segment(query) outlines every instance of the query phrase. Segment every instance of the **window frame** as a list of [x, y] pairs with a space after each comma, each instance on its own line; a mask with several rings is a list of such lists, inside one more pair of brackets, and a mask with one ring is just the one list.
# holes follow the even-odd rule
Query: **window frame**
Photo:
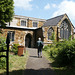
[[50, 27], [47, 32], [47, 40], [49, 41], [53, 41], [54, 40], [49, 39], [48, 33], [49, 29], [52, 29], [53, 31], [54, 33], [54, 31], [53, 27]]
[[[20, 20], [20, 25], [20, 26], [27, 27], [27, 20], [23, 19]], [[26, 25], [22, 25], [22, 23], [21, 22], [24, 21], [26, 22]]]
[[[10, 42], [14, 42], [15, 38], [15, 31], [8, 31], [8, 32], [10, 36], [9, 35], [10, 39]], [[14, 37], [13, 35], [14, 33]]]
[[33, 23], [37, 23], [37, 27], [34, 28], [37, 28], [38, 28], [38, 22], [36, 21], [32, 21], [32, 26], [34, 27], [33, 24]]
[[[71, 27], [69, 23], [65, 20], [63, 20], [60, 26], [60, 36], [61, 39], [65, 39], [68, 40], [70, 35], [72, 34], [70, 32], [69, 34], [69, 30], [71, 30], [72, 29], [68, 27]], [[61, 29], [63, 29], [62, 32], [63, 30], [63, 35], [61, 33]], [[62, 38], [61, 36], [62, 35]]]

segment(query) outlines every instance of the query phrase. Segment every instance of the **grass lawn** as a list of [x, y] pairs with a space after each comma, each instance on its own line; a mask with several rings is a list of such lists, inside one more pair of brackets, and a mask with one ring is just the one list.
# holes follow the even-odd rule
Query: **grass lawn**
[[[56, 63], [53, 63], [54, 60], [50, 58], [49, 54], [47, 53], [49, 52], [43, 51], [43, 55], [52, 63], [49, 64], [53, 67], [52, 68], [56, 73], [56, 75], [75, 75], [75, 67], [71, 68], [62, 67], [58, 67]], [[62, 60], [62, 59], [61, 58], [61, 60]]]
[[[27, 57], [28, 57], [28, 53], [27, 51], [24, 55], [24, 56], [13, 55], [9, 53], [9, 75], [22, 75], [22, 74], [26, 67]], [[0, 69], [0, 75], [6, 75], [5, 72], [7, 70], [3, 69]]]

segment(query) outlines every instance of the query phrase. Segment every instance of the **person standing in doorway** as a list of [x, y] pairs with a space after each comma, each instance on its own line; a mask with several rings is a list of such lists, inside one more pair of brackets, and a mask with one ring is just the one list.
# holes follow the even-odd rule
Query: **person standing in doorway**
[[37, 44], [38, 48], [38, 57], [41, 57], [42, 59], [42, 54], [43, 42], [42, 43], [41, 38], [38, 38]]

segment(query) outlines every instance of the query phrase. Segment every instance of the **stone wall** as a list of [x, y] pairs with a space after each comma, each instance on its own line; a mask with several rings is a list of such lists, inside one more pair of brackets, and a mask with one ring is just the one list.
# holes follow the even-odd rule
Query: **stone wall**
[[39, 21], [38, 26], [39, 27], [43, 26], [44, 22], [43, 21]]
[[41, 27], [44, 23], [46, 21], [42, 21], [34, 18], [32, 19], [22, 18], [18, 17], [14, 17], [12, 21], [10, 22], [10, 26], [21, 26], [21, 20], [27, 21], [26, 22], [27, 26], [23, 26], [26, 27], [33, 27], [33, 22], [37, 22], [38, 23], [38, 27]]
[[[33, 40], [33, 31], [25, 30], [13, 29], [3, 29], [2, 33], [3, 31], [3, 34], [0, 34], [0, 36], [4, 36], [6, 39], [7, 35], [7, 32], [10, 31], [14, 31], [15, 32], [14, 41], [9, 42], [11, 43], [15, 44], [13, 43], [19, 44], [25, 46], [25, 38], [28, 33], [30, 33], [32, 37], [32, 41]], [[32, 43], [33, 43], [34, 42], [32, 42]]]
[[74, 40], [75, 38], [75, 32], [74, 34]]
[[33, 27], [32, 22], [32, 20], [29, 20], [27, 24], [28, 24], [27, 27]]
[[[73, 33], [74, 29], [73, 26], [70, 20], [66, 14], [64, 16], [58, 24], [58, 26], [59, 28], [63, 20], [67, 19], [69, 23], [71, 26], [71, 30], [72, 40], [74, 37]], [[59, 29], [59, 34], [58, 34], [60, 38], [60, 27]]]
[[48, 31], [50, 27], [52, 27], [54, 31], [55, 36], [55, 40], [57, 40], [57, 26], [46, 26], [48, 27], [43, 27], [44, 29], [43, 33], [44, 41], [45, 44], [51, 44], [53, 40], [48, 40]]

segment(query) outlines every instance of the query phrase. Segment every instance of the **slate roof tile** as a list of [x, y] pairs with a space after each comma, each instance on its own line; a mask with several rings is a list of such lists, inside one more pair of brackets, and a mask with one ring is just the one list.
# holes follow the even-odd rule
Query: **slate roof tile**
[[64, 14], [59, 16], [46, 20], [46, 21], [43, 26], [56, 26], [60, 20], [64, 17]]

